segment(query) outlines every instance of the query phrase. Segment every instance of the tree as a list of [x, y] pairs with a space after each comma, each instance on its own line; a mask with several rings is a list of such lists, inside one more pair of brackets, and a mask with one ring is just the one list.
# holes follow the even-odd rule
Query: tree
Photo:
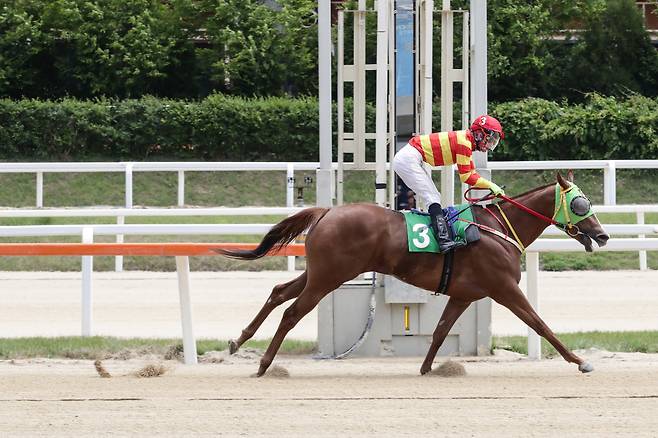
[[643, 17], [633, 0], [601, 0], [599, 4], [600, 12], [589, 15], [585, 22], [585, 30], [571, 54], [571, 68], [565, 71], [564, 83], [574, 90], [581, 93], [594, 91], [608, 95], [621, 95], [632, 91], [651, 96], [658, 96], [658, 51], [654, 48], [644, 27]]

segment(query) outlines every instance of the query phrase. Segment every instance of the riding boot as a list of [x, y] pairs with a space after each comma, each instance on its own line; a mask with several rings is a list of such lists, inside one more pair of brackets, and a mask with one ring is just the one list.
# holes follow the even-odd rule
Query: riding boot
[[453, 233], [443, 214], [443, 211], [439, 203], [434, 203], [429, 206], [430, 220], [430, 225], [435, 235], [439, 245], [440, 252], [443, 253], [450, 251], [458, 247], [463, 246], [459, 243], [454, 241]]

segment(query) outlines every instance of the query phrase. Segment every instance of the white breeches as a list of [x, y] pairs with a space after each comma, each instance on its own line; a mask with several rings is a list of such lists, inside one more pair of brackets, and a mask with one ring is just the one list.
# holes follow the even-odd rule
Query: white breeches
[[440, 194], [430, 176], [423, 167], [423, 161], [421, 153], [411, 145], [408, 144], [395, 154], [392, 165], [393, 169], [402, 179], [407, 186], [423, 199], [427, 206], [436, 203], [440, 203]]

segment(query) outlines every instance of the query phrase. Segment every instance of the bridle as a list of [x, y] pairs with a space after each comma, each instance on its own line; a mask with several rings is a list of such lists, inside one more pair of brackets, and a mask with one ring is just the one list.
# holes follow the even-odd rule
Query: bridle
[[[590, 205], [587, 212], [583, 216], [579, 217], [574, 213], [578, 220], [574, 221], [567, 205], [567, 200], [568, 196], [572, 190], [576, 190], [571, 199], [579, 196], [583, 196], [575, 184], [571, 185], [566, 189], [556, 182], [556, 191], [558, 191], [556, 198], [556, 205], [554, 209], [554, 213], [552, 217], [546, 216], [532, 209], [505, 195], [494, 195], [491, 193], [479, 198], [468, 197], [468, 193], [475, 188], [471, 187], [464, 193], [464, 197], [468, 202], [473, 204], [498, 198], [502, 199], [529, 214], [557, 227], [573, 238], [579, 235], [584, 235], [576, 224], [592, 214]], [[509, 229], [511, 230], [516, 240], [514, 241], [506, 235], [500, 235], [506, 240], [510, 241], [515, 244], [520, 251], [524, 252], [525, 248], [509, 220], [500, 206], [495, 204], [499, 210]], [[560, 222], [555, 219], [562, 212], [565, 218], [565, 223]], [[485, 210], [489, 213], [502, 225], [501, 221], [485, 206]], [[479, 227], [489, 231], [489, 227]]]

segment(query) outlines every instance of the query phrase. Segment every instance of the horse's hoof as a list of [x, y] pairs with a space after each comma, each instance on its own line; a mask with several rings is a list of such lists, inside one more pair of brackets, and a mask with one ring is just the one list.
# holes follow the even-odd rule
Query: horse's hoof
[[594, 368], [591, 364], [587, 362], [584, 362], [580, 364], [578, 368], [582, 373], [588, 373], [594, 370]]
[[425, 367], [422, 367], [419, 374], [424, 375], [431, 371], [431, 367], [426, 369]]
[[235, 340], [230, 340], [228, 343], [229, 347], [229, 351], [230, 355], [231, 355], [238, 351], [239, 347], [239, 346]]

